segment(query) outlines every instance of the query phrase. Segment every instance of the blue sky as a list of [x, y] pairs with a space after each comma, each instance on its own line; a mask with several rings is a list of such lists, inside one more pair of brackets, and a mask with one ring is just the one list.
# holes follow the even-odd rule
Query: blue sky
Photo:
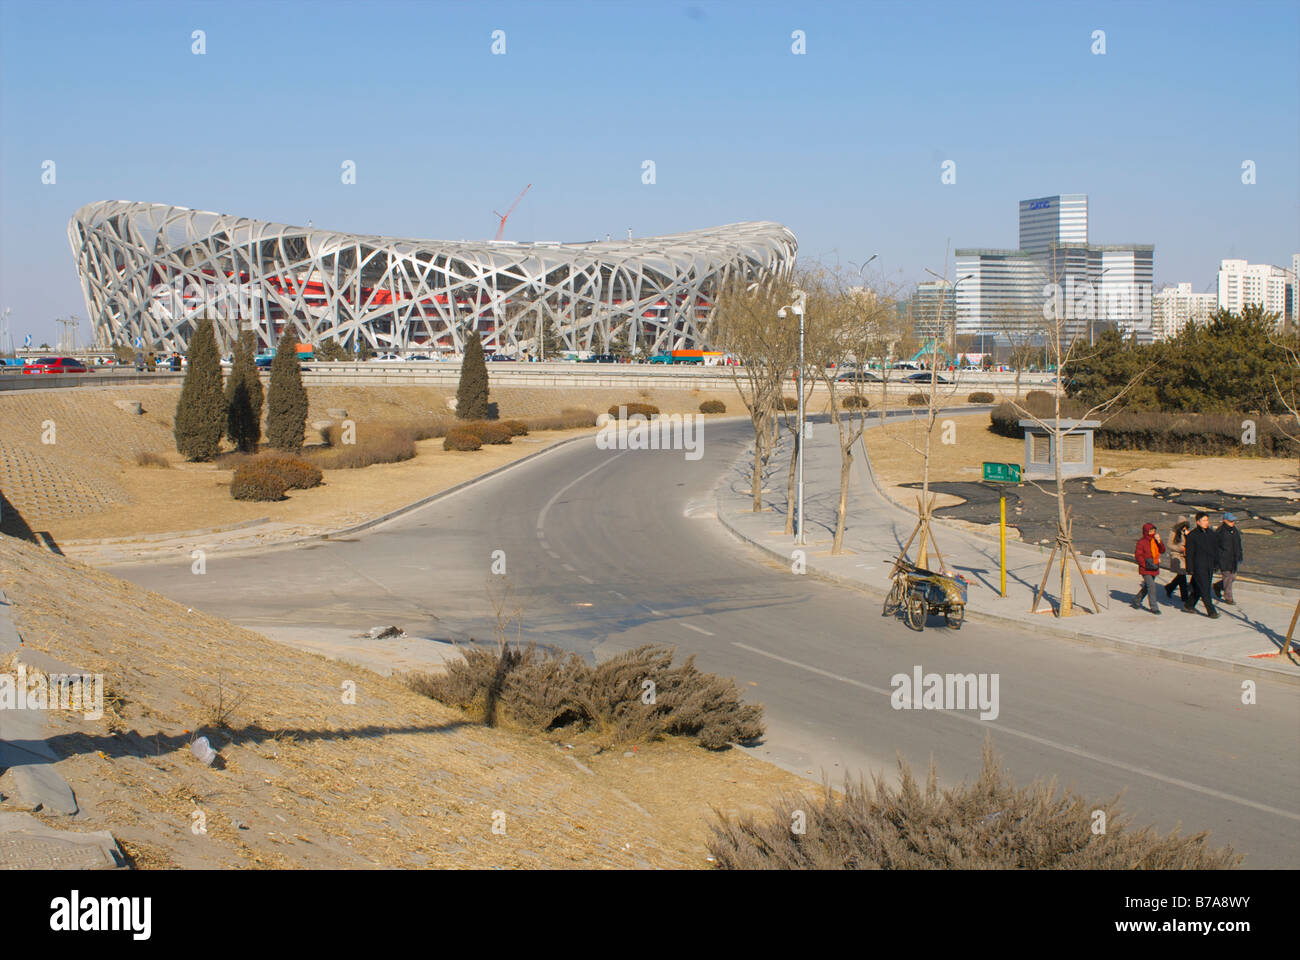
[[[665, 233], [751, 219], [782, 221], [798, 235], [801, 257], [860, 263], [873, 254], [887, 279], [912, 284], [943, 268], [945, 246], [1016, 246], [1016, 201], [1061, 192], [1088, 193], [1092, 242], [1154, 242], [1156, 285], [1184, 280], [1211, 290], [1220, 257], [1288, 265], [1300, 243], [1300, 5], [1293, 2], [1231, 3], [765, 3], [698, 0], [588, 3], [76, 2], [0, 0], [0, 307], [10, 307], [14, 339], [56, 340], [55, 316], [86, 313], [66, 235], [67, 220], [80, 205], [102, 199], [145, 200], [354, 232], [447, 239], [484, 239], [525, 183], [534, 185], [508, 222], [507, 239], [573, 240]], [[506, 55], [491, 54], [493, 30], [506, 31]], [[356, 185], [339, 181], [344, 160], [357, 164]], [[1257, 183], [1241, 184], [1242, 161], [1255, 161]], [[1106, 54], [1091, 54], [1093, 30], [1105, 30]], [[193, 30], [206, 32], [206, 54], [191, 53]], [[642, 184], [642, 161], [656, 162], [656, 184]], [[956, 184], [941, 184], [941, 163], [956, 163]], [[40, 182], [45, 160], [56, 162], [56, 184]], [[806, 34], [806, 55], [791, 53], [795, 29]]]

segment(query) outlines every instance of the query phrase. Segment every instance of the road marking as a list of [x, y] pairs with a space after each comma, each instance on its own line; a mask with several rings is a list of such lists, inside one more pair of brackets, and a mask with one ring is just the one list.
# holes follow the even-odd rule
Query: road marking
[[[1278, 808], [1181, 779], [1168, 776], [1147, 768], [1117, 760], [1000, 724], [993, 724], [968, 715], [951, 711], [931, 711], [947, 718], [985, 727], [992, 727], [1001, 732], [1082, 758], [1182, 788], [1296, 821], [1300, 821], [1300, 813]], [[871, 685], [738, 642], [732, 641], [734, 646], [804, 670], [888, 697], [893, 695], [893, 690]]]
[[539, 538], [541, 538], [546, 516], [549, 510], [566, 491], [592, 474], [625, 455], [626, 451], [603, 461], [595, 467], [571, 481], [556, 492], [543, 507], [539, 513], [536, 526]]
[[588, 584], [593, 584], [593, 580], [583, 575], [577, 574], [578, 578]]
[[714, 636], [715, 634], [686, 622], [682, 622], [681, 626], [707, 636]]
[[569, 572], [576, 572], [576, 568], [571, 565], [567, 563], [562, 563], [562, 568]]
[[653, 615], [656, 616], [662, 616], [665, 615], [649, 606], [644, 604], [640, 604], [643, 608]]
[[624, 595], [617, 591], [612, 589], [608, 591], [613, 595], [621, 599], [627, 599]]

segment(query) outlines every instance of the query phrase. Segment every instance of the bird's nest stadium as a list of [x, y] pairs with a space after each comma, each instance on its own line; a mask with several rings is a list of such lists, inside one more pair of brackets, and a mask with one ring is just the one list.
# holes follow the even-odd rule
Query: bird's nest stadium
[[198, 319], [212, 316], [223, 350], [242, 328], [255, 330], [260, 349], [271, 349], [291, 322], [299, 339], [317, 345], [331, 338], [352, 352], [366, 344], [376, 352], [460, 353], [467, 331], [478, 330], [487, 351], [510, 356], [533, 356], [548, 322], [566, 349], [606, 352], [621, 334], [632, 349], [649, 352], [706, 346], [714, 296], [729, 276], [756, 277], [791, 270], [798, 245], [791, 230], [772, 222], [747, 222], [664, 236], [599, 242], [456, 242], [390, 238], [299, 227], [160, 204], [105, 201], [82, 206], [69, 222], [69, 236], [97, 342], [184, 351]]

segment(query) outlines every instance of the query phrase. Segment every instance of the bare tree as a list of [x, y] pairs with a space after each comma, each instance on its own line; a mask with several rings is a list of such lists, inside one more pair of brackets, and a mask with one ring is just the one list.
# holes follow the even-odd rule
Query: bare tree
[[[1063, 268], [1047, 275], [1050, 282], [1045, 285], [1042, 328], [1049, 357], [1056, 370], [1052, 382], [1053, 407], [1050, 415], [1042, 416], [1023, 405], [1018, 397], [1010, 403], [1023, 418], [1031, 420], [1047, 433], [1053, 452], [1054, 488], [1049, 494], [1056, 499], [1057, 533], [1043, 578], [1035, 593], [1031, 611], [1035, 613], [1058, 554], [1060, 565], [1060, 596], [1058, 616], [1071, 616], [1074, 610], [1073, 589], [1070, 567], [1072, 562], [1090, 596], [1093, 613], [1098, 609], [1095, 597], [1079, 563], [1072, 541], [1072, 520], [1067, 502], [1061, 455], [1066, 437], [1081, 432], [1080, 424], [1113, 412], [1150, 370], [1150, 366], [1141, 370], [1107, 398], [1094, 404], [1075, 418], [1062, 419], [1062, 404], [1071, 369], [1090, 358], [1086, 336], [1074, 304], [1065, 303], [1060, 284]], [[1091, 291], [1087, 291], [1089, 299], [1084, 305], [1084, 310], [1092, 310]]]
[[713, 338], [720, 347], [740, 360], [740, 365], [731, 367], [734, 384], [750, 415], [754, 433], [754, 444], [751, 483], [753, 512], [761, 511], [762, 473], [773, 442], [776, 406], [781, 400], [784, 378], [796, 361], [798, 345], [798, 327], [777, 317], [780, 308], [791, 301], [792, 285], [787, 277], [769, 276], [756, 281], [742, 276], [732, 276], [718, 292], [712, 323]]

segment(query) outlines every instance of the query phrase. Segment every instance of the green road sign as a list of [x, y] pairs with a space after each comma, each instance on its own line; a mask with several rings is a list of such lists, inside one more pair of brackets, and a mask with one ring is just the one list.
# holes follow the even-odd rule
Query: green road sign
[[1021, 469], [1020, 464], [992, 462], [984, 462], [982, 465], [983, 471], [982, 479], [987, 482], [1008, 483], [1021, 483]]

